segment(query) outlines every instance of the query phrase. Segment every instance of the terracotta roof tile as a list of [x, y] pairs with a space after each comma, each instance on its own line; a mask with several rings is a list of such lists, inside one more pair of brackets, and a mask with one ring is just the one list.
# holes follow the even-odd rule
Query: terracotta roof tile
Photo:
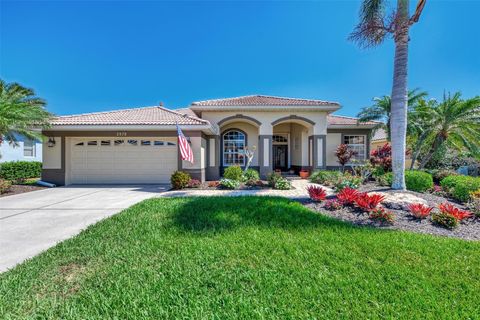
[[372, 121], [358, 123], [358, 118], [344, 116], [334, 115], [328, 115], [327, 118], [328, 125], [360, 125], [358, 126], [365, 125], [373, 125], [378, 124], [378, 122]]
[[53, 125], [174, 125], [177, 123], [180, 125], [205, 125], [210, 123], [206, 120], [200, 119], [199, 118], [186, 115], [162, 107], [156, 106], [154, 107], [150, 107], [136, 108], [112, 111], [91, 113], [56, 117], [51, 123]]
[[338, 102], [334, 102], [318, 100], [308, 99], [304, 99], [281, 97], [261, 95], [248, 95], [250, 96], [245, 96], [230, 98], [207, 100], [195, 102], [192, 103], [192, 106], [319, 106], [336, 105], [340, 106]]

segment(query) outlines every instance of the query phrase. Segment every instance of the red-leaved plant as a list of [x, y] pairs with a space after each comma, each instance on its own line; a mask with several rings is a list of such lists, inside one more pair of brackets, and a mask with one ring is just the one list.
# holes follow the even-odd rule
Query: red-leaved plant
[[377, 194], [373, 194], [369, 195], [366, 193], [359, 193], [358, 195], [357, 193], [357, 198], [355, 199], [355, 203], [360, 209], [364, 211], [369, 212], [377, 208], [377, 207], [385, 198], [385, 196]]
[[333, 211], [338, 210], [342, 208], [342, 203], [337, 199], [333, 199], [331, 200], [327, 200], [324, 205], [324, 208], [328, 210]]
[[358, 191], [354, 189], [349, 187], [346, 187], [340, 191], [337, 195], [337, 199], [344, 205], [353, 205], [358, 196], [359, 192]]
[[392, 170], [392, 156], [391, 145], [387, 143], [385, 143], [382, 147], [378, 147], [377, 149], [372, 151], [370, 161], [373, 165], [377, 165], [383, 168], [384, 171], [387, 172]]
[[413, 216], [418, 219], [424, 219], [428, 217], [433, 209], [433, 207], [429, 207], [424, 205], [420, 203], [413, 203], [409, 205], [408, 204], [408, 208], [412, 216]]
[[439, 205], [439, 210], [440, 208], [441, 213], [450, 215], [452, 216], [459, 221], [470, 217], [473, 215], [470, 211], [464, 210], [462, 210], [456, 207], [451, 204], [446, 202]]
[[311, 185], [307, 187], [307, 189], [308, 193], [311, 200], [318, 202], [324, 201], [327, 195], [326, 192], [324, 188], [317, 186]]
[[392, 224], [393, 223], [395, 218], [394, 214], [390, 211], [389, 211], [382, 207], [380, 207], [371, 211], [369, 217], [370, 219], [382, 222], [383, 223], [388, 223]]

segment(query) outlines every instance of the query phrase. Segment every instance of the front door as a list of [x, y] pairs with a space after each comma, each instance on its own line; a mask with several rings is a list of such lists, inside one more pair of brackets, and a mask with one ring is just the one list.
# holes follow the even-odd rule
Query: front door
[[273, 169], [276, 170], [278, 169], [282, 171], [287, 171], [288, 167], [288, 145], [273, 145]]

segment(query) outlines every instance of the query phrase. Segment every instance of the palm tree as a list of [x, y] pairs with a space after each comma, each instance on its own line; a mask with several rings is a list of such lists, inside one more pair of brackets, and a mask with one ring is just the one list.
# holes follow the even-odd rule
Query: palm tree
[[426, 154], [423, 158], [419, 167], [423, 168], [437, 151], [445, 144], [449, 148], [457, 150], [468, 150], [474, 155], [480, 155], [480, 96], [465, 100], [461, 99], [461, 93], [457, 92], [452, 95], [444, 95], [443, 101], [428, 108], [423, 109], [418, 112], [428, 121], [423, 125], [428, 127], [430, 145], [428, 147]]
[[0, 79], [0, 143], [5, 140], [14, 146], [18, 146], [16, 134], [24, 136], [31, 139], [41, 139], [41, 132], [37, 129], [47, 127], [50, 119], [52, 115], [45, 109], [46, 102], [43, 99], [36, 97], [33, 90], [24, 87], [17, 83], [7, 83]]
[[397, 0], [397, 4], [396, 9], [388, 16], [385, 11], [386, 0], [363, 0], [360, 12], [360, 21], [350, 36], [350, 39], [356, 42], [362, 47], [366, 47], [377, 46], [383, 42], [387, 34], [392, 35], [395, 43], [394, 72], [392, 89], [391, 116], [390, 130], [392, 143], [392, 162], [393, 176], [392, 189], [406, 189], [404, 175], [406, 143], [407, 115], [407, 85], [409, 28], [418, 21], [427, 0], [418, 0], [415, 12], [411, 17], [409, 13], [409, 0]]
[[[391, 106], [391, 97], [388, 95], [383, 95], [385, 96], [373, 98], [374, 104], [371, 106], [365, 107], [361, 109], [357, 116], [359, 122], [377, 121], [379, 122], [374, 128], [374, 132], [379, 129], [384, 129], [387, 134], [387, 140], [390, 141]], [[409, 91], [408, 94], [408, 100], [407, 104], [408, 110], [414, 109], [417, 104], [421, 101], [428, 95], [426, 91], [421, 91], [417, 88]]]

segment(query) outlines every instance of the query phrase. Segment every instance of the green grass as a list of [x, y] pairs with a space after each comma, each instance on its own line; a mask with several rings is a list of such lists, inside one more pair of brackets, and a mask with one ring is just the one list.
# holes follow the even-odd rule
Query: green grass
[[408, 233], [355, 227], [317, 214], [292, 201], [280, 198], [251, 197], [235, 198], [202, 198], [151, 199], [134, 206], [115, 216], [87, 229], [78, 236], [62, 243], [35, 258], [0, 276], [0, 318], [124, 319], [145, 318], [222, 319], [241, 318], [245, 319], [338, 318], [457, 319], [478, 318], [480, 314], [480, 243]]

